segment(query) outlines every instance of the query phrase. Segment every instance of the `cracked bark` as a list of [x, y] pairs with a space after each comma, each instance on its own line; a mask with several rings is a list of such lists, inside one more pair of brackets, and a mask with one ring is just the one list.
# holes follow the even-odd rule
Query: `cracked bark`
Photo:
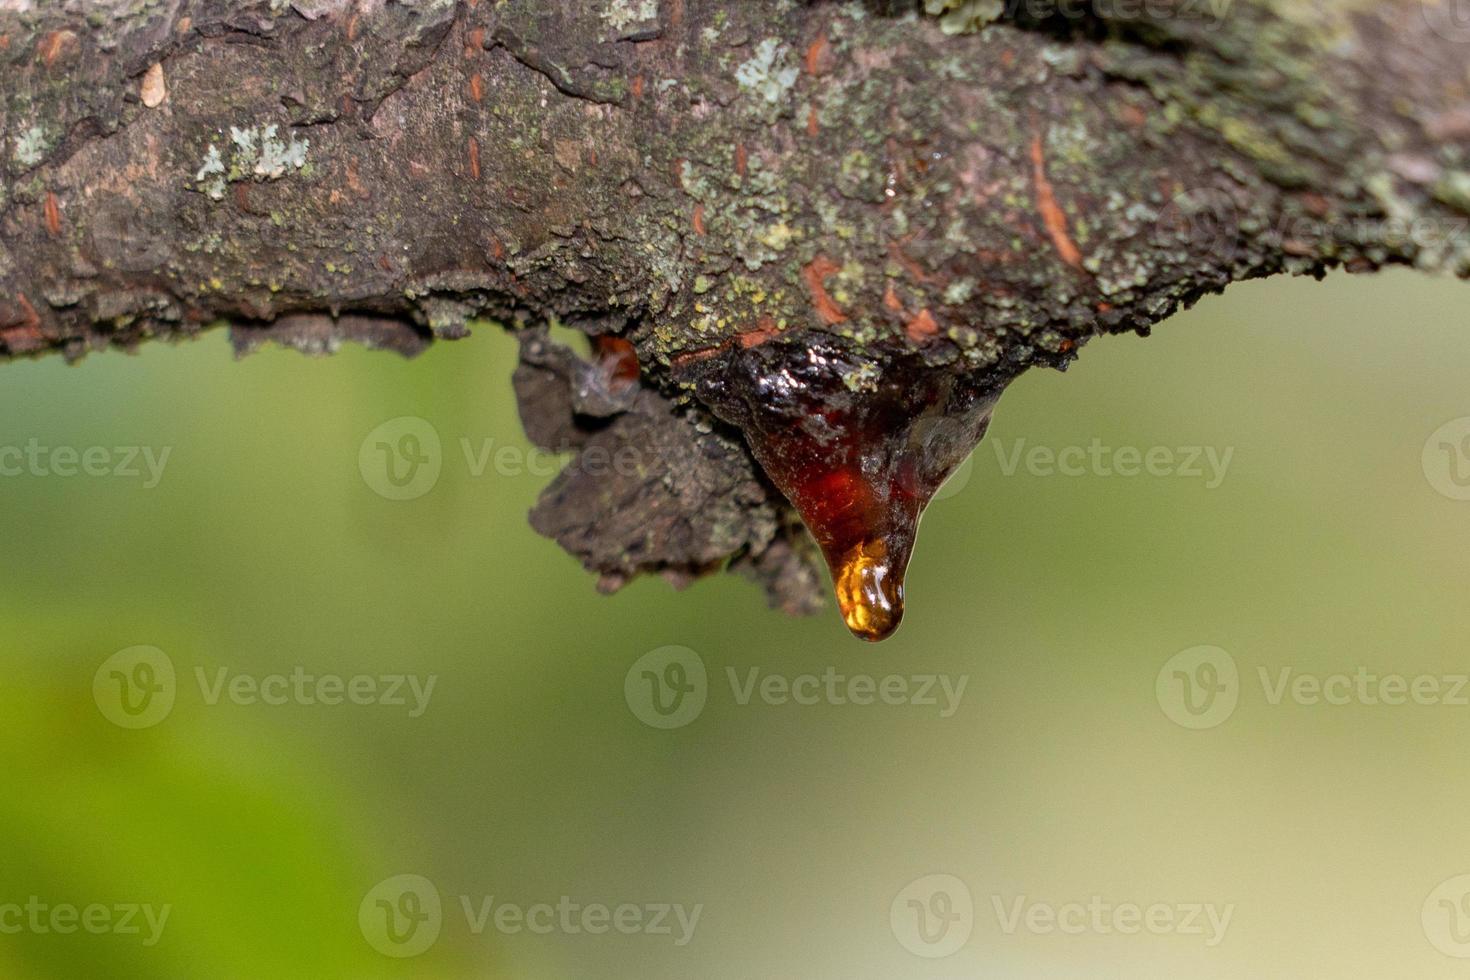
[[[579, 556], [609, 590], [646, 571], [681, 581], [726, 566], [762, 582], [775, 604], [798, 613], [821, 601], [814, 548], [711, 394], [753, 357], [796, 357], [819, 341], [842, 348], [837, 386], [859, 400], [903, 363], [996, 389], [1029, 366], [1063, 367], [1093, 335], [1148, 329], [1177, 309], [1234, 281], [1281, 272], [1368, 271], [1396, 263], [1470, 276], [1470, 31], [1436, 0], [1312, 3], [1305, 0], [1191, 0], [1009, 8], [997, 23], [954, 37], [912, 4], [590, 0], [305, 0], [294, 2], [0, 0], [0, 360], [191, 336], [226, 322], [241, 353], [271, 341], [324, 353], [345, 340], [412, 354], [484, 317], [521, 333], [522, 364], [514, 380], [529, 435], [542, 446], [581, 454], [543, 495], [532, 524]], [[627, 375], [628, 349], [606, 340], [581, 357], [549, 340], [548, 322], [630, 342], [640, 371]]]

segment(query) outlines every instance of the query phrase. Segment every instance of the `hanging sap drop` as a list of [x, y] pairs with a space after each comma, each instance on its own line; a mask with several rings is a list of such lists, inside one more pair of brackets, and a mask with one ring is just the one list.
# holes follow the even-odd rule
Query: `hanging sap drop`
[[862, 640], [881, 641], [897, 630], [904, 613], [904, 580], [923, 510], [938, 489], [983, 437], [1004, 382], [926, 363], [910, 352], [852, 352], [833, 337], [801, 343], [767, 342], [694, 362], [689, 371], [702, 401], [742, 431], [755, 459], [798, 512], [822, 551], [831, 574], [839, 610], [849, 630]]
[[889, 560], [887, 544], [881, 540], [861, 543], [849, 550], [832, 570], [835, 591], [840, 611], [849, 630], [859, 638], [875, 642], [885, 639], [897, 629], [904, 612], [903, 585], [904, 568], [895, 568]]

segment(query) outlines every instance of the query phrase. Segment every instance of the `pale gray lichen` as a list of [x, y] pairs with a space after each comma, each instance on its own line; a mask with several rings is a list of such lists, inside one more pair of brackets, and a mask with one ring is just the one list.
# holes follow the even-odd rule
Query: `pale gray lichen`
[[38, 125], [30, 128], [23, 133], [17, 141], [14, 150], [14, 160], [24, 167], [33, 167], [39, 164], [44, 158], [46, 149], [46, 136], [44, 128]]
[[255, 129], [242, 129], [232, 126], [230, 130], [231, 139], [235, 146], [237, 156], [242, 156], [253, 159], [257, 151], [257, 134]]
[[658, 15], [658, 0], [610, 0], [609, 5], [601, 12], [602, 19], [618, 32], [623, 32], [633, 25], [641, 24], [654, 20]]
[[200, 190], [215, 200], [222, 200], [225, 190], [225, 176], [226, 169], [219, 151], [212, 143], [209, 147], [203, 164], [196, 174], [195, 181], [200, 186]]
[[274, 123], [265, 127], [261, 134], [261, 152], [253, 171], [254, 175], [269, 180], [280, 178], [288, 169], [301, 170], [306, 164], [306, 155], [309, 148], [309, 140], [298, 140], [293, 133], [287, 143], [277, 138], [278, 128]]
[[778, 103], [794, 86], [799, 75], [799, 68], [791, 61], [791, 49], [776, 38], [766, 38], [757, 47], [753, 58], [740, 65], [736, 73], [736, 78], [742, 88], [763, 98], [771, 104]]
[[977, 286], [975, 280], [968, 278], [962, 278], [950, 284], [944, 294], [945, 302], [950, 305], [961, 305], [968, 301], [974, 293]]
[[959, 34], [977, 31], [999, 19], [1005, 11], [1005, 0], [925, 0], [925, 10], [928, 14], [940, 17], [940, 28], [947, 34]]
[[215, 200], [223, 199], [227, 183], [251, 179], [278, 180], [290, 170], [303, 170], [306, 166], [310, 142], [291, 135], [287, 141], [280, 138], [278, 124], [269, 124], [262, 127], [243, 128], [231, 126], [229, 132], [231, 145], [229, 166], [217, 145], [210, 143], [203, 164], [194, 178], [199, 190]]

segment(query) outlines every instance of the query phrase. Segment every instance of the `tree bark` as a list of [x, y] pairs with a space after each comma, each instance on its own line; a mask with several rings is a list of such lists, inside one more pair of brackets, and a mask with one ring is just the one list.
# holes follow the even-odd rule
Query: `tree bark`
[[[581, 557], [606, 589], [650, 571], [681, 581], [728, 564], [765, 584], [774, 604], [804, 612], [820, 600], [814, 547], [735, 429], [713, 377], [757, 350], [789, 359], [820, 344], [839, 346], [832, 386], [857, 398], [888, 379], [945, 374], [993, 391], [1032, 365], [1063, 367], [1092, 335], [1141, 331], [1232, 281], [1281, 272], [1368, 271], [1396, 263], [1470, 277], [1470, 31], [1451, 0], [1065, 0], [927, 0], [917, 3], [672, 0], [90, 0], [0, 0], [0, 360], [190, 336], [225, 321], [242, 353], [268, 340], [322, 353], [347, 340], [411, 354], [486, 317], [520, 332], [523, 362], [514, 380], [529, 434], [540, 444], [581, 454], [544, 494], [532, 522]], [[543, 327], [557, 321], [604, 339], [586, 359], [552, 342]]]

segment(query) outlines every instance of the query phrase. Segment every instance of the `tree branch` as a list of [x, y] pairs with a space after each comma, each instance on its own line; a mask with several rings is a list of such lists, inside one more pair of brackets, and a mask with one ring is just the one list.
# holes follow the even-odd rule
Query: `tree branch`
[[[842, 583], [849, 518], [893, 546], [905, 515], [891, 488], [920, 498], [979, 434], [1003, 385], [1030, 365], [1064, 366], [1092, 335], [1148, 329], [1177, 309], [1233, 281], [1280, 272], [1368, 271], [1393, 263], [1470, 276], [1470, 31], [1436, 0], [1304, 3], [1287, 0], [926, 0], [922, 3], [720, 3], [713, 0], [308, 0], [0, 3], [0, 60], [5, 76], [0, 196], [0, 359], [184, 337], [227, 320], [242, 352], [268, 339], [319, 352], [350, 340], [411, 354], [485, 316], [524, 333], [517, 389], [532, 436], [561, 448], [630, 449], [639, 459], [627, 474], [574, 465], [554, 482], [532, 518], [612, 586], [653, 570], [681, 581], [734, 559], [788, 609], [810, 609], [819, 593], [810, 547], [786, 503], [797, 502]], [[821, 467], [862, 471], [868, 503], [826, 520], [801, 482]], [[552, 320], [633, 345], [602, 344], [591, 361], [573, 358], [538, 330]], [[775, 445], [780, 419], [807, 441]], [[630, 389], [607, 384], [637, 356]], [[801, 376], [800, 392], [773, 381]]]

